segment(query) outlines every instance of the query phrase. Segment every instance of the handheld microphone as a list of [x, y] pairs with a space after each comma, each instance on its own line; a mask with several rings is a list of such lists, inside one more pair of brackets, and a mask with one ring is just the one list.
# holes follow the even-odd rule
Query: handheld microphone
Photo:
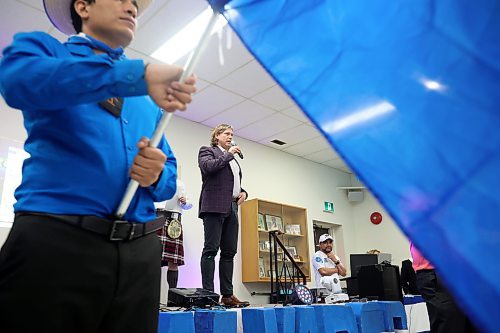
[[[242, 159], [244, 158], [242, 152], [240, 152], [242, 151], [238, 152], [238, 156]], [[235, 146], [238, 145], [234, 142], [236, 141], [231, 141], [231, 146]]]

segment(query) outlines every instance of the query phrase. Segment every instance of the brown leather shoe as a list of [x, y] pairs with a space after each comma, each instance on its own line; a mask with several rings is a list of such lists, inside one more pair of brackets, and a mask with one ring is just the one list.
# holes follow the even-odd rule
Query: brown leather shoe
[[233, 307], [246, 307], [250, 305], [250, 303], [246, 301], [241, 301], [235, 296], [233, 295], [229, 297], [223, 297], [221, 298], [221, 302], [224, 306]]

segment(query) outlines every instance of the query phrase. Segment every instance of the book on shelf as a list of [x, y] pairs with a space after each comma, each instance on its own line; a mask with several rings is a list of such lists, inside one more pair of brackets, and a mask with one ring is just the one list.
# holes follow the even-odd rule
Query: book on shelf
[[260, 257], [259, 258], [259, 277], [262, 278], [266, 277], [265, 271], [266, 273], [265, 267], [264, 258]]
[[292, 246], [285, 246], [285, 249], [289, 252], [291, 256], [295, 258], [297, 256], [297, 252], [296, 247]]
[[264, 251], [270, 251], [271, 247], [271, 243], [268, 241], [259, 241], [259, 250]]
[[264, 216], [263, 214], [259, 213], [258, 214], [258, 229], [263, 230], [267, 230], [265, 221]]
[[287, 234], [296, 235], [300, 235], [301, 233], [300, 225], [298, 224], [290, 224], [285, 226], [285, 230]]

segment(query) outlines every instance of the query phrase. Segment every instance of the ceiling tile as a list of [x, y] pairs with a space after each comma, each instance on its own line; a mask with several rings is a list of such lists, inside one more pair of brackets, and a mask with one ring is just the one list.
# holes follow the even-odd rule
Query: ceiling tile
[[[142, 53], [134, 49], [129, 47], [129, 48], [125, 49], [125, 53], [128, 58], [133, 59], [143, 59], [145, 62], [150, 63], [156, 63], [163, 64], [162, 62]], [[206, 81], [201, 79], [198, 76], [196, 87], [198, 92], [202, 91], [204, 89], [210, 85], [210, 83]]]
[[344, 161], [340, 158], [334, 158], [336, 159], [329, 160], [322, 163], [328, 166], [336, 168], [347, 168], [347, 166]]
[[[311, 139], [320, 136], [320, 133], [313, 127], [304, 123], [299, 126], [292, 128], [259, 141], [261, 143], [281, 150], [298, 143], [310, 140]], [[286, 144], [279, 146], [271, 142], [271, 141], [276, 139], [285, 142]]]
[[172, 2], [172, 0], [164, 0], [160, 1], [152, 1], [152, 2], [144, 12], [140, 14], [138, 28], [140, 29], [145, 26], [148, 22], [150, 20], [159, 13], [160, 13], [161, 9], [165, 6], [170, 2]]
[[240, 96], [234, 94], [214, 85], [211, 85], [206, 88], [194, 96], [192, 103], [188, 106], [188, 110], [185, 112], [179, 112], [179, 116], [197, 122], [201, 122], [245, 100]]
[[282, 111], [280, 112], [282, 113], [293, 118], [305, 123], [311, 124], [311, 123], [308, 118], [307, 118], [303, 112], [298, 106], [295, 105]]
[[174, 1], [170, 0], [165, 5], [163, 1], [154, 1], [159, 8], [149, 8], [144, 14], [144, 20], [140, 20], [137, 32], [134, 40], [130, 46], [142, 53], [150, 55], [165, 42], [199, 14], [208, 7], [206, 1], [192, 1], [181, 0]]
[[348, 173], [353, 173], [349, 168], [343, 161], [343, 160], [339, 158], [340, 159], [335, 159], [321, 163], [323, 164]]
[[302, 142], [288, 147], [283, 150], [286, 152], [295, 155], [299, 156], [303, 156], [329, 148], [330, 146], [326, 139], [321, 135], [313, 139]]
[[53, 27], [49, 29], [49, 34], [53, 37], [57, 39], [59, 41], [63, 43], [67, 41], [68, 37], [68, 36], [58, 30], [57, 28]]
[[137, 59], [139, 58], [144, 60], [145, 62], [159, 64], [163, 64], [162, 62], [145, 54], [138, 50], [131, 47], [129, 47], [125, 49], [125, 53], [128, 58], [133, 59]]
[[217, 81], [217, 85], [218, 85], [243, 96], [249, 98], [269, 88], [275, 84], [274, 80], [270, 77], [260, 65], [254, 59], [244, 66], [233, 72], [226, 77], [219, 81]]
[[[16, 0], [33, 8], [37, 9], [42, 12], [45, 13], [43, 4], [42, 0]], [[2, 2], [4, 2], [3, 0]], [[7, 0], [6, 2], [8, 2]]]
[[307, 159], [311, 160], [315, 162], [322, 163], [335, 159], [340, 157], [330, 148], [329, 148], [310, 154], [304, 155], [303, 157]]
[[196, 86], [197, 92], [194, 94], [196, 95], [200, 93], [205, 89], [209, 87], [211, 84], [208, 82], [200, 78], [198, 78], [196, 82]]
[[[212, 35], [208, 44], [197, 64], [194, 71], [198, 77], [200, 77], [210, 82], [216, 82], [225, 77], [234, 71], [248, 63], [253, 59], [252, 55], [247, 51], [246, 47], [242, 44], [237, 35], [233, 32], [229, 26], [226, 26], [221, 33], [221, 37], [217, 34]], [[188, 58], [188, 54], [186, 56], [178, 60], [176, 64], [184, 66]], [[227, 48], [228, 36], [231, 43], [230, 48]], [[222, 65], [220, 58], [222, 53]]]
[[296, 120], [278, 113], [276, 113], [271, 116], [263, 119], [248, 126], [241, 129], [235, 131], [235, 135], [257, 142], [261, 141], [263, 139], [297, 126], [301, 123]]
[[244, 127], [248, 125], [264, 118], [272, 115], [275, 111], [260, 105], [249, 100], [245, 100], [245, 101], [232, 107], [229, 109], [216, 115], [215, 116], [204, 121], [203, 124], [214, 127], [222, 123], [229, 123], [236, 130]]
[[273, 109], [278, 111], [283, 110], [290, 107], [294, 105], [293, 101], [283, 90], [279, 85], [275, 85], [269, 89], [260, 93], [251, 99], [269, 107]]

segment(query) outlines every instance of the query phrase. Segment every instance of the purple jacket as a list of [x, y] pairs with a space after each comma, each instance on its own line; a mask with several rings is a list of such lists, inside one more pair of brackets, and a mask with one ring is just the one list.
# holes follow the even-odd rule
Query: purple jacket
[[[202, 218], [203, 213], [217, 213], [226, 214], [230, 212], [231, 208], [234, 180], [232, 171], [229, 163], [235, 157], [231, 154], [226, 152], [222, 152], [219, 147], [208, 147], [204, 146], [199, 149], [198, 163], [202, 176], [202, 187], [199, 204], [199, 217]], [[241, 167], [240, 169], [240, 183], [242, 178]], [[242, 188], [241, 191], [247, 193]]]

